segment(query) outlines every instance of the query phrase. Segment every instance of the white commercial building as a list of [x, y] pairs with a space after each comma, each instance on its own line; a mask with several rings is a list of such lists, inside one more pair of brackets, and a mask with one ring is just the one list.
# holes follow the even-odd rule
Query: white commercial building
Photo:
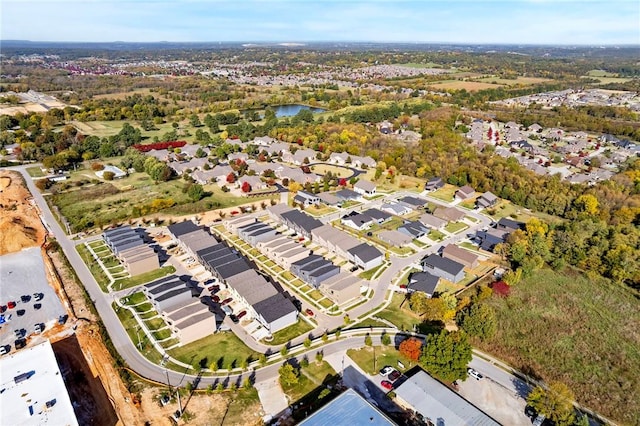
[[50, 342], [48, 340], [43, 343], [3, 356], [0, 360], [0, 380], [2, 384], [0, 400], [0, 425], [79, 425]]

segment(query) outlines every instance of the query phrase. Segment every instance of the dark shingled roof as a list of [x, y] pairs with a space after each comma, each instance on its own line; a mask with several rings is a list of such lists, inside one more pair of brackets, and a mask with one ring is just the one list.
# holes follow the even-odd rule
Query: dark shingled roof
[[167, 226], [169, 231], [169, 232], [177, 238], [181, 235], [187, 234], [195, 231], [202, 228], [197, 225], [192, 221], [186, 221]]
[[280, 293], [272, 296], [253, 305], [254, 310], [265, 319], [268, 323], [270, 323], [297, 310], [291, 301], [286, 298]]
[[383, 221], [388, 219], [392, 217], [390, 213], [382, 211], [378, 209], [374, 208], [369, 208], [361, 213], [369, 216], [378, 221]]
[[362, 262], [368, 262], [382, 256], [382, 253], [376, 248], [365, 243], [355, 246], [347, 251], [354, 256], [359, 258]]
[[323, 225], [320, 221], [298, 210], [292, 210], [281, 214], [282, 218], [295, 224], [309, 233], [314, 229], [319, 227]]
[[409, 288], [412, 290], [423, 292], [430, 296], [433, 294], [440, 278], [426, 272], [416, 272], [411, 275], [409, 282]]
[[457, 275], [461, 271], [464, 269], [464, 265], [449, 259], [441, 257], [436, 254], [431, 254], [422, 261], [436, 268], [446, 272], [453, 275]]
[[215, 268], [215, 269], [218, 274], [223, 280], [238, 274], [252, 268], [242, 259], [238, 258], [237, 260], [223, 265], [219, 267]]

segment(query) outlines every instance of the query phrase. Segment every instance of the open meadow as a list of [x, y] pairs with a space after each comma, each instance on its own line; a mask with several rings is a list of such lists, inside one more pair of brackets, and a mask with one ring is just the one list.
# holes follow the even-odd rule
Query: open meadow
[[476, 342], [481, 348], [495, 355], [528, 374], [540, 377], [546, 381], [562, 381], [574, 391], [578, 401], [612, 419], [628, 424], [637, 424], [640, 419], [640, 341], [640, 313], [637, 308], [639, 297], [628, 288], [615, 285], [602, 278], [590, 278], [579, 272], [568, 269], [560, 273], [547, 269], [538, 272], [512, 288], [511, 296], [504, 299], [494, 297], [487, 301], [497, 312], [498, 331], [494, 337], [483, 343]]

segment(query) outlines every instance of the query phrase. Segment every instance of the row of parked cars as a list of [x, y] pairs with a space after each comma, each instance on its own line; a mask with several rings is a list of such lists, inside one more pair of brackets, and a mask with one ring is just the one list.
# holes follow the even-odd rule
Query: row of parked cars
[[227, 314], [234, 323], [238, 323], [240, 319], [244, 317], [247, 313], [245, 309], [237, 314], [233, 314], [233, 309], [229, 305], [233, 300], [232, 296], [224, 299], [225, 300], [221, 300], [217, 294], [220, 290], [220, 286], [215, 284], [214, 285], [210, 285], [207, 289], [211, 295], [212, 300], [216, 303], [220, 304], [221, 308], [225, 314]]
[[385, 366], [379, 372], [382, 377], [385, 377], [385, 379], [381, 381], [381, 385], [384, 389], [388, 390], [392, 390], [394, 382], [398, 380], [402, 375], [399, 371], [394, 368], [390, 366]]

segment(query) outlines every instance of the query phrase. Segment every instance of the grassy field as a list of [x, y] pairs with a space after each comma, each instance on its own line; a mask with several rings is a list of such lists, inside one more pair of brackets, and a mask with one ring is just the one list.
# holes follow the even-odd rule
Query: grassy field
[[178, 348], [173, 349], [169, 352], [171, 356], [181, 361], [192, 365], [196, 362], [204, 361], [207, 366], [216, 361], [220, 368], [239, 367], [242, 360], [257, 359], [258, 354], [249, 348], [238, 338], [231, 332], [220, 332], [201, 339]]
[[358, 277], [363, 279], [366, 280], [371, 280], [372, 277], [382, 268], [386, 269], [387, 265], [383, 263], [383, 264], [380, 265], [376, 267], [370, 269], [359, 274]]
[[[385, 366], [391, 366], [402, 372], [416, 365], [415, 362], [401, 355], [397, 349], [393, 346], [375, 346], [375, 364], [374, 361], [374, 347], [365, 347], [358, 349], [349, 349], [346, 354], [361, 368], [370, 375], [376, 375]], [[398, 364], [398, 360], [406, 367], [403, 370]]]
[[310, 167], [313, 172], [324, 176], [327, 172], [331, 172], [335, 176], [342, 178], [350, 178], [354, 173], [353, 171], [347, 168], [333, 165], [329, 164], [316, 164]]
[[35, 167], [30, 167], [26, 168], [27, 173], [32, 177], [44, 177], [45, 175], [46, 174], [42, 171], [41, 167], [37, 167], [33, 166]]
[[[183, 180], [177, 179], [166, 182], [154, 183], [149, 176], [144, 173], [134, 173], [124, 178], [95, 185], [89, 185], [59, 193], [50, 197], [50, 201], [59, 207], [61, 213], [70, 223], [74, 231], [78, 231], [141, 216], [140, 209], [151, 204], [155, 199], [171, 199], [176, 204], [172, 207], [163, 209], [158, 213], [178, 215], [196, 213], [218, 208], [223, 208], [236, 206], [252, 201], [259, 207], [261, 201], [269, 198], [269, 196], [257, 197], [250, 200], [225, 193], [216, 185], [206, 185], [205, 190], [209, 195], [197, 202], [193, 202], [183, 190], [186, 184]], [[82, 170], [72, 174], [71, 182], [95, 178], [90, 170]], [[100, 216], [96, 214], [99, 210]]]
[[429, 194], [434, 197], [448, 202], [453, 201], [455, 192], [458, 190], [458, 187], [449, 184], [445, 184], [445, 186]]
[[288, 395], [291, 401], [298, 401], [318, 387], [322, 386], [325, 381], [336, 374], [332, 367], [324, 360], [321, 364], [317, 364], [314, 359], [310, 359], [309, 367], [301, 369], [301, 373], [297, 384], [283, 387], [284, 392]]
[[298, 319], [296, 323], [292, 325], [273, 334], [273, 340], [268, 342], [271, 345], [277, 345], [286, 343], [295, 338], [306, 333], [307, 333], [313, 329], [311, 325], [302, 319]]
[[453, 81], [438, 82], [434, 83], [430, 83], [429, 86], [437, 90], [459, 90], [464, 89], [468, 91], [476, 91], [500, 87], [504, 85], [498, 84], [486, 83], [482, 82], [468, 81], [453, 80]]
[[377, 315], [380, 318], [387, 320], [394, 324], [401, 330], [413, 330], [414, 325], [418, 326], [422, 321], [419, 316], [412, 312], [409, 308], [408, 301], [403, 304], [402, 307], [400, 305], [405, 299], [403, 294], [397, 293], [393, 295], [391, 304]]
[[484, 83], [489, 83], [493, 84], [510, 86], [521, 85], [531, 85], [551, 81], [550, 79], [533, 77], [520, 77], [520, 76], [515, 79], [507, 79], [496, 77], [487, 77], [477, 80]]
[[549, 270], [543, 270], [512, 288], [512, 295], [507, 299], [492, 298], [487, 302], [497, 310], [499, 331], [490, 341], [480, 344], [481, 348], [495, 355], [522, 370], [541, 377], [545, 380], [558, 380], [567, 384], [574, 392], [579, 402], [615, 420], [628, 424], [638, 424], [640, 417], [640, 374], [640, 333], [640, 312], [638, 308], [638, 296], [626, 288], [614, 285], [604, 279], [587, 277], [581, 273], [569, 270], [559, 273]]
[[548, 223], [560, 223], [564, 221], [561, 218], [540, 212], [534, 212], [512, 203], [506, 200], [502, 200], [497, 206], [485, 210], [485, 213], [492, 217], [493, 219], [498, 220], [503, 217], [507, 217], [527, 223], [531, 218], [536, 217]]

